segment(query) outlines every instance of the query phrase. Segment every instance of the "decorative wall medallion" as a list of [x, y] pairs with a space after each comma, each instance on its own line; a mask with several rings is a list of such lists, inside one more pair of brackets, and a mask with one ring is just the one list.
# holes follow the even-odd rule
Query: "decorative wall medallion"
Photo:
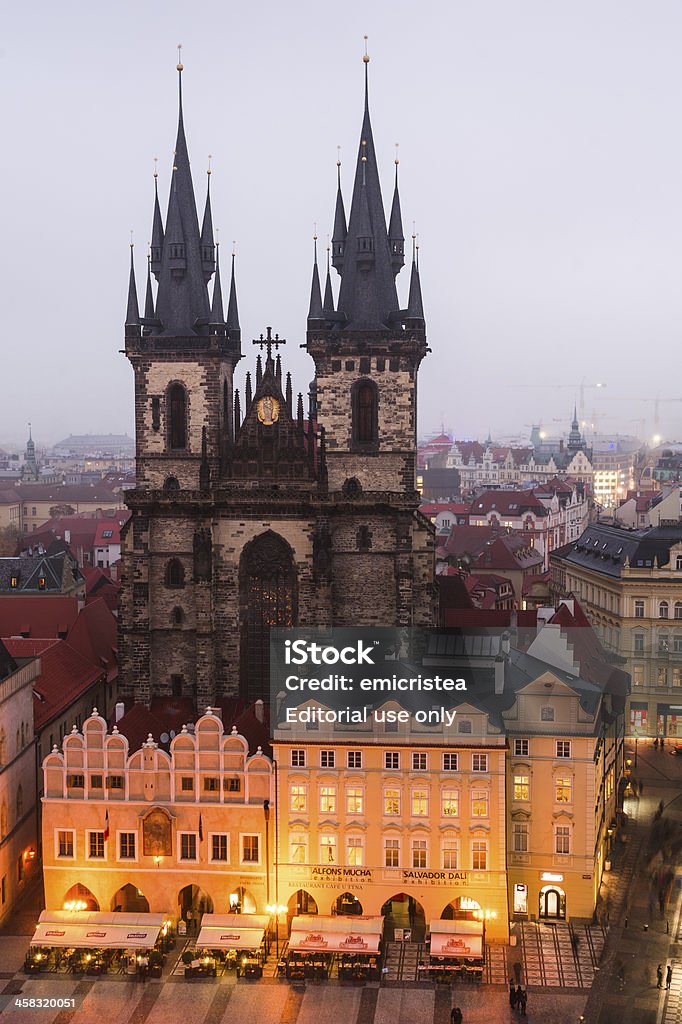
[[277, 399], [272, 396], [266, 395], [258, 401], [257, 412], [259, 421], [265, 425], [271, 425], [277, 421], [279, 417], [279, 403]]

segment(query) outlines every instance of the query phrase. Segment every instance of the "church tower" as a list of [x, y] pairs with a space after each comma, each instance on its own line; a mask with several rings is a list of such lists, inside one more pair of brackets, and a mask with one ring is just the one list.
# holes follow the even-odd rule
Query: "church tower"
[[417, 370], [426, 346], [418, 268], [414, 254], [408, 308], [400, 310], [394, 279], [405, 261], [397, 178], [389, 229], [385, 221], [367, 102], [348, 226], [339, 187], [332, 259], [343, 280], [335, 309], [329, 266], [323, 298], [315, 258], [306, 344], [316, 366], [307, 412], [282, 364], [284, 340], [269, 326], [262, 328], [253, 343], [259, 350], [240, 390], [234, 389], [233, 372], [242, 355], [233, 261], [228, 308], [224, 315], [218, 252], [214, 245], [209, 191], [200, 229], [185, 137], [180, 90], [179, 122], [167, 214], [163, 223], [156, 189], [143, 316], [139, 310], [132, 249], [124, 349], [134, 368], [138, 483], [125, 497], [132, 514], [123, 536], [119, 639], [121, 696], [151, 705], [156, 697], [188, 697], [200, 708], [237, 695], [247, 702], [269, 696], [269, 636], [272, 626], [427, 625], [434, 621], [433, 528], [419, 513], [415, 486]]

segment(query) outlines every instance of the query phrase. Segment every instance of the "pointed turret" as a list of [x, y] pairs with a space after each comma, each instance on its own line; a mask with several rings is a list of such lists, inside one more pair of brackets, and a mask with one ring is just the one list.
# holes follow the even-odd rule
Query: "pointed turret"
[[211, 333], [224, 333], [225, 324], [219, 262], [219, 244], [216, 248], [216, 255], [215, 272], [210, 319], [210, 327]]
[[256, 364], [256, 389], [259, 388], [261, 383], [263, 374], [262, 359], [260, 352], [257, 357]]
[[580, 427], [577, 412], [577, 408], [574, 404], [574, 410], [571, 428], [568, 438], [567, 445], [568, 450], [576, 452], [584, 447], [584, 442], [580, 431]]
[[238, 311], [236, 286], [235, 279], [235, 254], [233, 251], [232, 258], [230, 288], [227, 317], [226, 321], [230, 340], [239, 345], [241, 340], [241, 334]]
[[347, 236], [347, 229], [345, 212], [341, 188], [340, 173], [341, 161], [337, 158], [337, 191], [334, 224], [332, 239], [332, 264], [340, 275], [343, 268], [345, 251]]
[[147, 276], [145, 301], [144, 316], [145, 320], [151, 320], [155, 319], [154, 301], [151, 277], [151, 254], [148, 254], [147, 261]]
[[130, 249], [130, 270], [126, 317], [125, 324], [126, 327], [139, 327], [140, 321], [134, 266], [134, 260], [133, 253], [134, 247], [131, 242]]
[[216, 267], [216, 248], [214, 242], [211, 207], [210, 190], [211, 170], [210, 164], [207, 173], [207, 189], [205, 206], [200, 240], [201, 248], [201, 259], [205, 282], [208, 283]]
[[278, 351], [276, 355], [274, 372], [276, 381], [279, 388], [281, 391], [282, 379], [282, 372], [281, 357]]
[[405, 261], [404, 254], [404, 238], [398, 184], [398, 172], [399, 160], [396, 154], [395, 163], [395, 184], [388, 233], [391, 256], [391, 264], [393, 268], [394, 275], [398, 274], [404, 265]]
[[246, 375], [245, 388], [245, 411], [248, 412], [252, 403], [252, 385], [251, 374], [249, 370]]
[[178, 64], [179, 86], [179, 105], [178, 128], [167, 216], [158, 278], [159, 283], [155, 313], [163, 325], [152, 330], [167, 336], [188, 336], [208, 333], [209, 307], [196, 205], [184, 128], [182, 98], [182, 64]]
[[395, 271], [392, 263], [368, 104], [368, 57], [365, 53], [365, 104], [354, 186], [341, 273], [342, 277], [338, 301], [338, 313], [344, 315], [346, 322], [342, 330], [385, 330], [399, 315], [399, 306], [395, 284]]
[[164, 239], [164, 231], [159, 202], [158, 193], [158, 173], [155, 168], [154, 175], [154, 204], [152, 234], [151, 247], [151, 270], [158, 282], [161, 265], [161, 261]]
[[314, 259], [309, 310], [308, 315], [308, 320], [323, 320], [323, 310], [321, 292], [317, 260], [317, 237], [315, 234], [314, 239]]
[[407, 320], [420, 322], [423, 327], [424, 319], [422, 296], [418, 263], [418, 247], [416, 244], [416, 236], [413, 235], [413, 253], [410, 282], [407, 313]]
[[323, 303], [323, 311], [328, 312], [334, 312], [334, 301], [330, 270], [330, 249], [327, 245], [327, 264], [325, 289]]
[[234, 436], [236, 441], [241, 428], [241, 417], [239, 391], [236, 388], [234, 395]]
[[292, 382], [291, 373], [288, 371], [286, 375], [285, 390], [285, 402], [289, 415], [293, 417], [293, 401]]

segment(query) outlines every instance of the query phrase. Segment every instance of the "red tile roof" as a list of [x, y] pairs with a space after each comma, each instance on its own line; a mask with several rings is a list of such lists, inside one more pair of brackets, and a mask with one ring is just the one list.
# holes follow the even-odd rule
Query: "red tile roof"
[[67, 637], [68, 642], [92, 663], [106, 669], [108, 681], [114, 681], [118, 676], [117, 643], [118, 642], [117, 621], [104, 600], [98, 598], [86, 604], [80, 612]]
[[469, 510], [471, 515], [479, 514], [485, 515], [493, 510], [501, 515], [518, 517], [526, 512], [530, 512], [537, 516], [548, 516], [548, 510], [530, 489], [525, 491], [505, 490], [491, 490], [483, 492], [472, 503]]
[[0, 599], [0, 636], [22, 636], [57, 639], [65, 638], [78, 616], [78, 600], [75, 596], [55, 595], [24, 596], [11, 594]]
[[34, 723], [36, 732], [61, 713], [95, 684], [102, 675], [102, 669], [97, 667], [64, 640], [3, 638], [4, 643], [13, 658], [41, 657], [41, 672], [34, 684]]

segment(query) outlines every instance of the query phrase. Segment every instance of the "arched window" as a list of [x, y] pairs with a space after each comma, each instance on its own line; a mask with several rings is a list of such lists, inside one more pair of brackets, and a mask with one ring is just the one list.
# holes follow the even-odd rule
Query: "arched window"
[[674, 607], [674, 619], [682, 619], [682, 601], [676, 601]]
[[187, 398], [185, 389], [180, 383], [174, 383], [169, 387], [166, 400], [168, 419], [168, 442], [170, 450], [184, 450], [187, 446]]
[[283, 538], [270, 530], [246, 544], [240, 561], [241, 677], [242, 695], [250, 700], [266, 697], [269, 690], [269, 632], [271, 627], [295, 626], [297, 621], [297, 576], [292, 549]]
[[16, 799], [16, 818], [19, 822], [23, 816], [24, 810], [24, 805], [23, 790], [20, 783], [17, 790]]
[[378, 389], [372, 380], [362, 379], [353, 385], [351, 393], [352, 417], [352, 439], [354, 445], [365, 447], [377, 445], [378, 441]]
[[667, 601], [661, 601], [659, 604], [659, 617], [667, 619], [669, 612], [669, 605]]
[[179, 490], [179, 483], [176, 477], [170, 476], [165, 481], [163, 487], [164, 491], [174, 492]]
[[185, 575], [183, 565], [179, 560], [174, 558], [167, 562], [165, 578], [166, 586], [171, 587], [184, 587], [185, 581]]
[[676, 557], [676, 570], [678, 571], [682, 570], [682, 555], [678, 554]]
[[173, 625], [182, 625], [185, 617], [182, 608], [177, 606], [173, 608], [171, 615], [171, 620]]

